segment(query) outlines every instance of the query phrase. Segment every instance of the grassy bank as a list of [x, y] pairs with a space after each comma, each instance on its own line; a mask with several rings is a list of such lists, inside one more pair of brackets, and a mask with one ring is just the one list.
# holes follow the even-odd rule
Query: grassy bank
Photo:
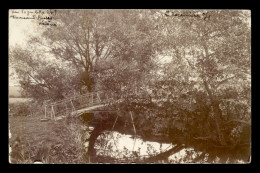
[[55, 163], [87, 163], [87, 157], [85, 149], [83, 148], [84, 136], [83, 129], [81, 128], [80, 121], [71, 119], [64, 120], [55, 122], [51, 121], [41, 122], [39, 117], [33, 117], [9, 116], [9, 125], [11, 134], [11, 138], [9, 140], [9, 146], [10, 144], [12, 149], [11, 156], [11, 163], [24, 163], [30, 164], [38, 160], [44, 163], [50, 164]]

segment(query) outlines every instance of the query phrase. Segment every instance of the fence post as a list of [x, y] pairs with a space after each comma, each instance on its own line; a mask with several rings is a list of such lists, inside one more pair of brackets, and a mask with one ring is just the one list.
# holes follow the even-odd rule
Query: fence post
[[56, 120], [55, 113], [53, 106], [52, 104], [53, 117], [55, 121]]
[[76, 113], [76, 110], [73, 104], [72, 99], [71, 101], [72, 109], [72, 115], [73, 113], [73, 109]]
[[47, 116], [46, 113], [46, 104], [45, 106], [45, 120]]
[[98, 93], [97, 92], [97, 97], [99, 101], [100, 103], [101, 101], [101, 100]]
[[93, 105], [93, 92], [91, 92], [91, 101]]
[[51, 107], [50, 110], [51, 116], [50, 114], [52, 120], [53, 118], [53, 113]]

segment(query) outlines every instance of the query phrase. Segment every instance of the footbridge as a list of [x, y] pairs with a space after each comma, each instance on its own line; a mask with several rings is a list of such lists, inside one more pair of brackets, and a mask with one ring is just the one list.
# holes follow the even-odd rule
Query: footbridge
[[114, 100], [114, 94], [110, 92], [100, 91], [96, 91], [98, 92], [92, 92], [81, 95], [74, 96], [57, 101], [45, 101], [43, 107], [44, 105], [44, 119], [58, 120], [64, 118], [68, 116], [78, 116], [82, 114], [88, 112], [99, 111], [108, 112], [112, 110], [101, 110], [99, 109], [107, 107], [113, 104], [121, 102], [121, 99]]
[[[76, 95], [57, 101], [53, 101], [49, 100], [44, 102], [44, 109], [45, 113], [44, 116], [45, 121], [50, 119], [56, 121], [65, 118], [69, 116], [78, 116], [84, 113], [89, 112], [93, 112], [97, 111], [106, 112], [117, 111], [111, 110], [110, 106], [118, 103], [122, 102], [122, 99], [116, 98], [114, 94], [110, 92], [99, 91], [97, 92], [92, 92], [81, 95]], [[101, 150], [107, 151], [105, 147], [109, 144], [107, 140], [104, 149], [94, 149], [95, 142], [99, 135], [105, 131], [105, 129], [102, 129], [103, 126], [97, 126], [91, 133], [87, 143], [87, 152], [89, 155], [89, 161], [95, 163], [96, 154], [96, 150]], [[135, 163], [149, 163], [166, 158], [170, 155], [179, 151], [184, 148], [184, 145], [179, 145], [167, 150], [167, 149], [161, 153], [150, 157], [145, 157], [141, 160]], [[132, 113], [133, 112], [129, 111], [129, 115], [131, 118], [131, 123], [133, 127], [134, 132], [134, 136], [133, 152], [134, 150], [137, 135]], [[111, 135], [119, 116], [118, 113], [108, 134], [107, 139], [110, 135], [114, 141], [116, 148], [117, 145], [113, 135]], [[121, 162], [124, 162], [132, 158], [122, 158], [124, 159], [117, 158], [113, 158], [109, 157], [109, 162], [113, 161], [114, 159]], [[106, 159], [106, 155], [104, 158]]]

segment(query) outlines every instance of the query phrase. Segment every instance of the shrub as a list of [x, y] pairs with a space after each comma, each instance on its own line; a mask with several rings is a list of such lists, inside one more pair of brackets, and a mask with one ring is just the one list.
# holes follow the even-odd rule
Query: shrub
[[17, 116], [26, 116], [30, 115], [30, 109], [28, 104], [26, 103], [16, 103], [12, 104], [9, 104], [10, 114], [10, 115]]

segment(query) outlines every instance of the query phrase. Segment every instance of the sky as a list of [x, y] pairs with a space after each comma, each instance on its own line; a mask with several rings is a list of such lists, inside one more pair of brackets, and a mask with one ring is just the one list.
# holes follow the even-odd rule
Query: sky
[[9, 46], [14, 46], [17, 44], [23, 46], [25, 45], [30, 35], [35, 35], [37, 34], [35, 28], [36, 27], [36, 23], [33, 22], [33, 19], [26, 19], [28, 20], [20, 19], [14, 19], [10, 17], [10, 15], [12, 15], [12, 13], [10, 9], [9, 14]]
[[[12, 16], [12, 10], [9, 10], [9, 24], [8, 30], [9, 46], [9, 50], [11, 46], [12, 47], [17, 46], [25, 47], [27, 40], [28, 42], [29, 36], [37, 35], [36, 28], [37, 26], [35, 22], [33, 22], [33, 19], [14, 19], [10, 17], [11, 14]], [[15, 84], [18, 84], [18, 80], [14, 78], [13, 78], [9, 75], [9, 85], [12, 86]], [[14, 71], [10, 65], [9, 66], [9, 73]]]

